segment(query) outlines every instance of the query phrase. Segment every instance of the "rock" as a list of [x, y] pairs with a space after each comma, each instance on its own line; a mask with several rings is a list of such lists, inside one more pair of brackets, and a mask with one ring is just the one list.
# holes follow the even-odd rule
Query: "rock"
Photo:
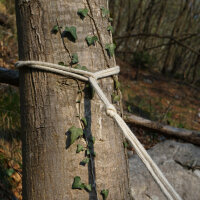
[[[173, 141], [168, 141], [163, 142], [158, 144], [148, 151], [148, 152], [152, 158], [156, 163], [164, 174], [168, 180], [179, 194], [184, 200], [199, 200], [200, 198], [200, 147], [191, 144], [185, 143], [180, 143]], [[131, 188], [131, 192], [134, 200], [165, 200], [166, 198], [163, 194], [158, 186], [154, 181], [152, 177], [142, 162], [136, 154], [131, 155], [133, 156], [129, 156], [130, 180]]]
[[145, 79], [143, 80], [145, 83], [152, 84], [153, 82], [153, 81], [149, 79]]

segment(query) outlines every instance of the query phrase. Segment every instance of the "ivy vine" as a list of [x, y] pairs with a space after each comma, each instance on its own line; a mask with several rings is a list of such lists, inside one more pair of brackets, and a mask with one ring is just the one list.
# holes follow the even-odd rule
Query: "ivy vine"
[[[84, 166], [91, 163], [91, 168], [93, 168], [92, 164], [93, 160], [96, 156], [96, 152], [94, 152], [95, 137], [92, 136], [86, 137], [85, 131], [88, 124], [86, 118], [82, 117], [81, 119], [80, 112], [78, 116], [82, 125], [82, 128], [78, 128], [73, 126], [68, 130], [70, 139], [70, 143], [69, 146], [82, 137], [84, 139], [86, 144], [85, 147], [81, 144], [77, 144], [76, 152], [77, 154], [81, 152], [85, 151], [85, 156], [81, 162], [80, 160], [80, 165]], [[66, 38], [72, 42], [76, 42], [78, 38], [77, 35], [77, 30], [75, 26], [66, 26], [62, 32], [62, 26], [60, 26], [57, 21], [57, 25], [52, 28], [51, 33], [56, 35], [59, 32], [63, 42], [65, 48], [68, 53], [71, 60], [69, 64], [66, 64], [62, 61], [57, 64], [64, 66], [72, 66], [77, 69], [84, 70], [88, 71], [87, 67], [79, 64], [79, 60], [78, 55], [76, 52], [71, 55], [70, 51], [66, 46], [63, 38]], [[80, 8], [77, 12], [78, 16], [83, 20], [88, 16], [92, 19], [94, 23], [97, 30], [98, 36], [95, 35], [91, 36], [88, 35], [84, 38], [88, 46], [95, 45], [97, 41], [102, 46], [100, 47], [104, 48], [102, 52], [107, 51], [109, 58], [113, 57], [116, 46], [114, 43], [110, 43], [103, 45], [98, 28], [94, 19], [89, 13], [89, 10], [86, 8]], [[90, 184], [86, 184], [82, 182], [80, 176], [75, 176], [72, 185], [72, 189], [86, 190], [87, 192], [91, 192], [93, 186]], [[107, 19], [109, 23], [110, 22], [114, 21], [110, 16], [109, 10], [103, 7], [100, 7], [102, 17]], [[100, 193], [102, 196], [103, 200], [107, 199], [109, 193], [109, 189], [103, 189]], [[118, 93], [114, 92], [112, 95], [113, 102], [117, 102], [120, 101], [120, 96]], [[90, 84], [86, 84], [85, 88], [90, 90], [91, 95], [92, 99], [95, 93], [93, 89]], [[118, 91], [120, 87], [120, 82], [116, 79], [114, 79], [114, 88]], [[110, 24], [107, 28], [107, 32], [113, 33], [113, 28]], [[78, 93], [82, 93], [82, 89], [79, 89]], [[77, 99], [76, 103], [81, 103], [81, 101]], [[96, 186], [94, 183], [94, 188], [97, 194]], [[90, 6], [89, 6], [90, 12], [92, 12]], [[95, 184], [95, 176], [93, 180]]]

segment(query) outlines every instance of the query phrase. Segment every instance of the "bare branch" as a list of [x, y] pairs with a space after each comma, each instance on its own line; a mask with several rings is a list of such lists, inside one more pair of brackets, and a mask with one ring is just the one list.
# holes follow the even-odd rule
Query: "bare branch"
[[[178, 38], [172, 36], [166, 35], [153, 34], [149, 33], [151, 34], [147, 33], [140, 33], [136, 34], [132, 34], [124, 36], [120, 36], [113, 38], [117, 40], [120, 39], [126, 39], [132, 37], [155, 37], [165, 39], [169, 39], [173, 41], [179, 45], [185, 48], [190, 50], [192, 52], [198, 55], [200, 55], [200, 53], [194, 49], [187, 45], [181, 42], [182, 39], [183, 41], [183, 38], [179, 40]], [[192, 37], [200, 35], [200, 34], [194, 33], [196, 34], [191, 34], [189, 37], [188, 35], [186, 39], [188, 39]]]

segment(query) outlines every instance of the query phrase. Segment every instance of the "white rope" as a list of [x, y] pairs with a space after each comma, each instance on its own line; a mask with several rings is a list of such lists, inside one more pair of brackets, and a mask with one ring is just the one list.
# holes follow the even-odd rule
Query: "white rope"
[[60, 74], [74, 77], [84, 81], [89, 81], [105, 105], [106, 107], [106, 112], [110, 117], [114, 118], [117, 123], [121, 129], [126, 138], [134, 148], [136, 152], [143, 162], [151, 174], [154, 179], [160, 187], [162, 191], [169, 200], [182, 200], [182, 199], [165, 177], [164, 175], [148, 154], [144, 148], [121, 117], [118, 115], [114, 105], [111, 104], [97, 83], [97, 79], [117, 74], [119, 73], [119, 66], [100, 71], [94, 73], [86, 71], [76, 69], [55, 64], [45, 62], [35, 61], [20, 61], [16, 63], [16, 67], [18, 68], [26, 66], [43, 70]]

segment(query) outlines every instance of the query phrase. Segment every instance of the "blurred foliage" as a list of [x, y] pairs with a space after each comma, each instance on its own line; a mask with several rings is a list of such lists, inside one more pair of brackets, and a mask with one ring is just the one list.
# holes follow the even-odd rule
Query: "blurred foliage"
[[4, 11], [9, 14], [14, 15], [15, 13], [15, 0], [0, 0], [0, 3], [5, 6], [6, 10]]
[[133, 58], [132, 60], [133, 66], [140, 66], [142, 68], [148, 68], [154, 66], [154, 65], [156, 62], [156, 57], [149, 54], [150, 53], [145, 51], [139, 52], [135, 51], [137, 52], [133, 52]]
[[12, 180], [11, 175], [13, 174], [14, 170], [12, 168], [8, 168], [7, 162], [8, 164], [9, 159], [5, 157], [5, 154], [1, 153], [0, 154], [0, 181], [6, 188], [11, 189], [12, 187]]
[[19, 98], [19, 94], [18, 90], [8, 87], [6, 91], [4, 91], [4, 93], [0, 95], [0, 130], [4, 131], [8, 131], [19, 130], [20, 126], [20, 119]]

